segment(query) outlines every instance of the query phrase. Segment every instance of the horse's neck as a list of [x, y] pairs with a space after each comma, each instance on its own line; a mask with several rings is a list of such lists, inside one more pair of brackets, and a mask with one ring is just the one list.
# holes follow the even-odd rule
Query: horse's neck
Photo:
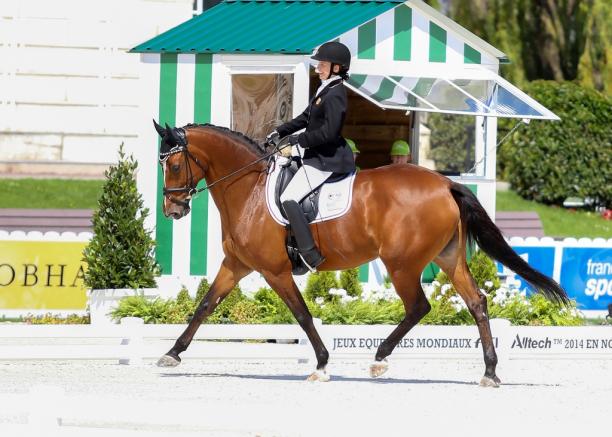
[[[265, 170], [265, 162], [256, 163], [242, 171], [238, 171], [260, 158], [245, 145], [221, 132], [208, 129], [209, 138], [207, 139], [208, 157], [207, 161], [209, 168], [206, 181], [209, 185], [218, 181], [210, 190], [213, 199], [222, 216], [224, 216], [229, 220], [237, 214], [230, 214], [230, 210], [239, 214], [245, 208], [252, 208], [258, 200], [252, 197], [258, 192], [256, 188]], [[240, 172], [220, 182], [220, 179], [236, 171]]]

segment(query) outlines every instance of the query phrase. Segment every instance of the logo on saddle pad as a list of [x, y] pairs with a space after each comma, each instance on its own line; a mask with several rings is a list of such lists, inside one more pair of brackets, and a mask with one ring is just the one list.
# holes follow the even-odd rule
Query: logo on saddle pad
[[[353, 185], [356, 173], [354, 172], [349, 174], [336, 177], [332, 175], [331, 182], [327, 182], [316, 189], [300, 203], [307, 216], [308, 222], [317, 223], [341, 217], [349, 211], [351, 205]], [[287, 168], [280, 166], [277, 157], [277, 162], [273, 163], [273, 169], [269, 174], [266, 183], [266, 200], [269, 212], [275, 221], [284, 226], [289, 223], [281, 213], [280, 208], [279, 196], [292, 178], [297, 166], [293, 165]]]

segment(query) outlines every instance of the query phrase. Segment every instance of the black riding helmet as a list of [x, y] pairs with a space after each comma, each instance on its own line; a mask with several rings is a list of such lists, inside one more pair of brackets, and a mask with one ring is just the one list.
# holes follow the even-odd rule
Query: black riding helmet
[[351, 55], [347, 46], [339, 42], [332, 41], [322, 44], [316, 51], [311, 58], [318, 61], [325, 61], [340, 65], [341, 66], [348, 70], [350, 67]]
[[340, 65], [340, 76], [347, 76], [347, 73], [350, 67], [351, 58], [351, 54], [347, 46], [339, 42], [333, 41], [322, 44], [316, 51], [311, 58], [311, 59], [319, 61], [326, 61], [332, 63], [332, 72], [334, 65]]

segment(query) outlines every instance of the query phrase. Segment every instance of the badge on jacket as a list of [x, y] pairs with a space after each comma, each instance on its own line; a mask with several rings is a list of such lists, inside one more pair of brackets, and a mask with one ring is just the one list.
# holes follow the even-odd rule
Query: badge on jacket
[[316, 101], [315, 103], [316, 105], [320, 105], [321, 101], [321, 97], [319, 97]]

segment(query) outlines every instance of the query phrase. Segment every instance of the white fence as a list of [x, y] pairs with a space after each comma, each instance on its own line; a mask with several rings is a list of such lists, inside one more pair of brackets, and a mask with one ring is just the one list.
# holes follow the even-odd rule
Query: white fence
[[[139, 364], [144, 359], [157, 359], [170, 349], [178, 337], [185, 329], [187, 325], [143, 325], [141, 319], [133, 318], [124, 318], [121, 325], [105, 325], [101, 326], [85, 325], [0, 325], [0, 360], [118, 360], [123, 364]], [[181, 358], [189, 359], [306, 359], [311, 353], [304, 333], [298, 325], [203, 325], [197, 332], [191, 345]], [[279, 343], [260, 343], [249, 341], [277, 340]]]
[[[187, 325], [144, 325], [140, 319], [126, 318], [122, 325], [97, 326], [85, 325], [64, 326], [34, 325], [0, 325], [0, 360], [118, 360], [122, 363], [139, 364], [144, 359], [157, 359], [170, 349]], [[304, 333], [298, 325], [202, 325], [187, 351], [182, 354], [183, 359], [294, 359], [306, 361], [315, 357]], [[550, 327], [511, 326], [508, 321], [497, 319], [491, 321], [493, 337], [500, 359], [612, 359], [612, 326]], [[476, 326], [433, 326], [421, 325], [416, 327], [401, 341], [392, 355], [392, 359], [481, 359], [483, 354]], [[380, 344], [394, 329], [395, 325], [324, 325], [317, 321], [317, 328], [333, 359], [342, 358], [351, 359], [372, 358]], [[277, 340], [270, 343], [266, 340]]]

